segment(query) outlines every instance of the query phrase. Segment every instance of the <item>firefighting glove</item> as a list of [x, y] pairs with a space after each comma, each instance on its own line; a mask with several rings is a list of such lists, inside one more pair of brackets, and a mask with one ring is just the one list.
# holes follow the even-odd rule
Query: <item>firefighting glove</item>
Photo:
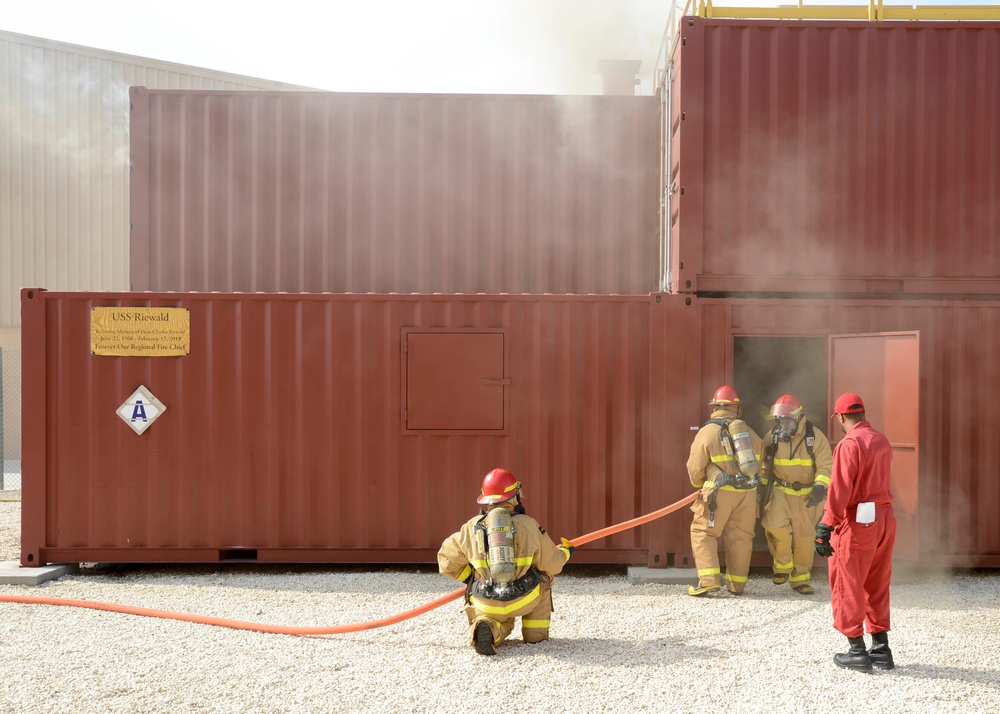
[[823, 557], [831, 557], [835, 552], [830, 543], [830, 539], [833, 529], [820, 521], [817, 526], [814, 548], [816, 553]]
[[570, 559], [575, 551], [575, 548], [569, 540], [563, 537], [561, 540], [561, 546], [559, 546], [559, 549], [564, 550], [567, 554], [567, 561]]
[[821, 484], [814, 484], [806, 504], [809, 508], [819, 505], [826, 498], [827, 488]]

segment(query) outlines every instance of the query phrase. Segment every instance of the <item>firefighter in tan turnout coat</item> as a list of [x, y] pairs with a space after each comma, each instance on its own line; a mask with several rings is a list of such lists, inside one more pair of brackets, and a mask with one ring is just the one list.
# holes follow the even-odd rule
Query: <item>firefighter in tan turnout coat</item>
[[786, 394], [777, 399], [771, 410], [774, 425], [765, 438], [761, 469], [761, 479], [765, 494], [762, 521], [773, 563], [773, 583], [779, 585], [788, 582], [793, 589], [806, 596], [815, 593], [810, 581], [815, 554], [814, 543], [816, 526], [821, 517], [832, 470], [832, 450], [827, 437], [807, 420], [801, 403], [794, 396]]
[[485, 509], [464, 524], [460, 530], [447, 538], [438, 552], [439, 571], [448, 577], [467, 583], [465, 611], [469, 621], [471, 642], [479, 654], [494, 655], [497, 645], [511, 634], [517, 617], [521, 617], [522, 637], [525, 643], [538, 643], [548, 638], [552, 608], [551, 589], [554, 576], [561, 572], [575, 548], [565, 538], [558, 547], [534, 519], [525, 514], [520, 497], [520, 484], [508, 470], [497, 467], [486, 475], [478, 501]]
[[[690, 529], [692, 546], [699, 581], [697, 587], [689, 587], [689, 595], [700, 596], [720, 589], [721, 572], [717, 541], [722, 536], [726, 558], [726, 585], [730, 593], [740, 596], [744, 591], [750, 566], [757, 513], [757, 464], [761, 451], [761, 439], [740, 419], [741, 407], [739, 395], [732, 387], [724, 386], [717, 389], [709, 405], [714, 407], [710, 419], [697, 433], [691, 447], [687, 467], [691, 484], [701, 492], [691, 506], [694, 516]], [[730, 426], [737, 426], [735, 435]]]

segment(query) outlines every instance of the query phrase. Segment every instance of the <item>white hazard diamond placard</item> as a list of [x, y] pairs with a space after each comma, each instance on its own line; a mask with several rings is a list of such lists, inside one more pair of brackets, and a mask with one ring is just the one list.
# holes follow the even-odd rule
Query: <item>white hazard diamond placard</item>
[[117, 414], [138, 434], [142, 434], [167, 408], [144, 386], [140, 386], [118, 409]]

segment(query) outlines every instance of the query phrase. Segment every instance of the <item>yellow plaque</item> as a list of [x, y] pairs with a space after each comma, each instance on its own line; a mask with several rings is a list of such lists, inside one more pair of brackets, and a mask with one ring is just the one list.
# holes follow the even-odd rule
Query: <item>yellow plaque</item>
[[94, 307], [91, 311], [91, 345], [93, 355], [120, 356], [183, 356], [190, 354], [190, 311], [186, 308], [126, 307]]

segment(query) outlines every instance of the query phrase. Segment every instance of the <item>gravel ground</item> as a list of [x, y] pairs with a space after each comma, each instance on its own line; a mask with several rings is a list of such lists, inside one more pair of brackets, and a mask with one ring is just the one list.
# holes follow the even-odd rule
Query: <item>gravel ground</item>
[[[831, 656], [847, 643], [832, 627], [829, 589], [820, 570], [813, 598], [771, 584], [767, 572], [752, 573], [746, 596], [692, 599], [681, 585], [629, 585], [624, 570], [572, 566], [556, 582], [551, 640], [531, 647], [520, 642], [519, 627], [493, 658], [479, 656], [466, 643], [466, 627], [458, 600], [401, 624], [352, 634], [302, 637], [270, 634], [70, 607], [0, 603], [0, 712], [498, 712], [808, 712], [1000, 712], [1000, 572], [897, 572], [893, 585], [894, 632], [889, 636], [897, 665], [894, 671], [866, 674], [836, 669]], [[458, 586], [427, 567], [360, 568], [238, 565], [165, 567], [86, 564], [79, 573], [35, 587], [0, 585], [0, 593], [97, 600], [247, 621], [298, 626], [330, 626], [384, 618], [453, 591]], [[0, 503], [0, 561], [19, 559], [20, 503]]]

